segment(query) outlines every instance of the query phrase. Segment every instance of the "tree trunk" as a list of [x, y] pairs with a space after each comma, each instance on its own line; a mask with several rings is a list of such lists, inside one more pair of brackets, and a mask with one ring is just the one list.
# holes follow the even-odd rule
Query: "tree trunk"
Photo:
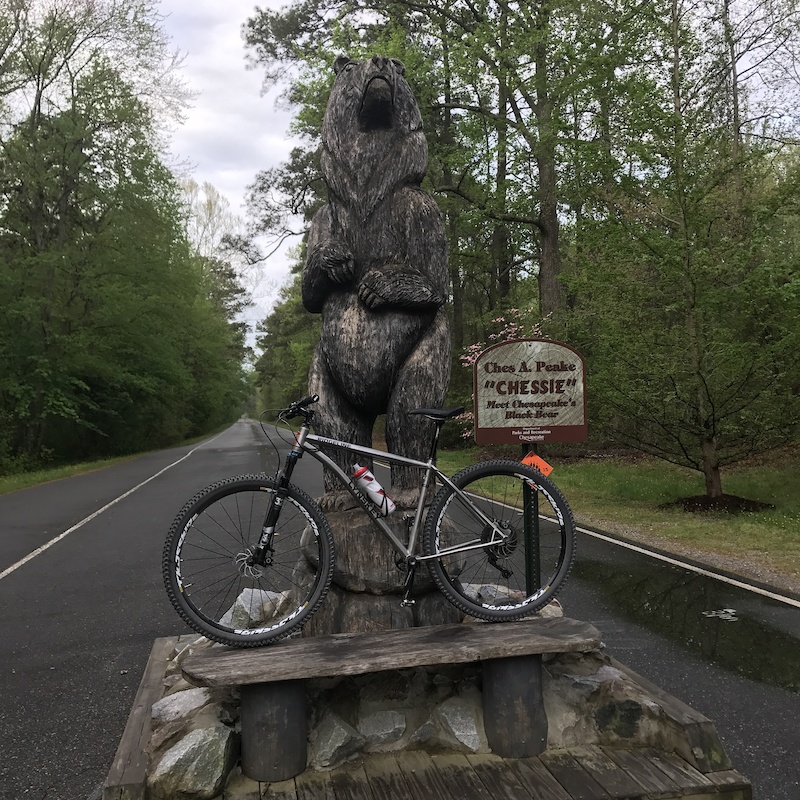
[[456, 213], [449, 209], [446, 213], [446, 228], [450, 255], [449, 262], [449, 269], [451, 289], [452, 319], [451, 335], [453, 347], [457, 353], [465, 344], [464, 311], [464, 294], [463, 281], [457, 259], [453, 257], [458, 245], [458, 237]]
[[[452, 327], [451, 331], [453, 347], [457, 351], [464, 347], [465, 335], [463, 317], [463, 283], [456, 253], [458, 246], [458, 235], [457, 212], [449, 207], [445, 213], [449, 255], [448, 264], [450, 280], [450, 293], [452, 305]], [[441, 138], [442, 143], [448, 148], [455, 146], [451, 108], [452, 99], [451, 92], [451, 75], [447, 33], [443, 22], [442, 38], [443, 48], [444, 82], [444, 105]], [[445, 158], [443, 162], [443, 179], [446, 186], [453, 186], [454, 178]]]
[[538, 226], [540, 231], [541, 251], [539, 269], [539, 308], [542, 316], [562, 310], [565, 305], [564, 291], [559, 279], [561, 268], [559, 244], [560, 227], [557, 204], [556, 136], [553, 117], [553, 104], [548, 83], [549, 55], [548, 49], [549, 37], [549, 10], [547, 1], [541, 3], [538, 14], [538, 30], [539, 38], [535, 48], [536, 75], [535, 79], [536, 93], [536, 105], [535, 112], [538, 140], [535, 157], [537, 164], [539, 184], [538, 190], [539, 210]]
[[[723, 26], [727, 53], [729, 60], [728, 69], [729, 73], [730, 89], [731, 133], [732, 153], [734, 160], [738, 159], [741, 154], [741, 117], [739, 83], [738, 62], [736, 46], [730, 14], [730, 0], [723, 0]], [[739, 175], [737, 170], [733, 175]]]
[[[506, 209], [508, 186], [508, 126], [506, 120], [508, 108], [508, 84], [506, 67], [501, 63], [500, 73], [498, 81], [498, 121], [496, 126], [497, 138], [497, 160], [495, 201], [498, 213], [503, 213]], [[493, 228], [492, 241], [493, 258], [495, 269], [497, 292], [497, 298], [501, 303], [507, 301], [511, 291], [512, 275], [512, 266], [508, 243], [509, 239], [508, 228], [504, 223], [496, 223]], [[501, 49], [505, 47], [507, 39], [507, 11], [503, 7], [500, 34]]]
[[723, 494], [722, 489], [720, 468], [716, 450], [716, 445], [713, 439], [704, 439], [702, 445], [703, 469], [705, 480], [707, 497], [718, 498]]
[[565, 304], [563, 288], [559, 280], [561, 269], [559, 245], [559, 224], [555, 194], [555, 168], [553, 163], [537, 158], [539, 164], [540, 196], [540, 210], [539, 221], [541, 244], [541, 251], [539, 269], [539, 302], [540, 312], [543, 317], [563, 309]]

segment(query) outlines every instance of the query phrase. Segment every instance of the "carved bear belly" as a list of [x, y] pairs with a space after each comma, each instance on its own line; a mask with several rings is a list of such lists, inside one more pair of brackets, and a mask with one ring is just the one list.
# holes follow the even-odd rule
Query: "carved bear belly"
[[357, 407], [373, 411], [384, 412], [398, 371], [415, 347], [435, 316], [435, 311], [423, 314], [415, 310], [392, 309], [389, 313], [377, 313], [368, 309], [359, 299], [354, 290], [339, 290], [329, 296], [324, 304], [321, 345], [331, 376], [350, 402]]

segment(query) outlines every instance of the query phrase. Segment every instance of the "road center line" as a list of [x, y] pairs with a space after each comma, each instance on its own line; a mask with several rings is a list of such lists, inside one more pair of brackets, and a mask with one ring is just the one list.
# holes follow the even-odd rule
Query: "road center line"
[[211, 439], [199, 444], [181, 458], [170, 464], [94, 512], [18, 561], [0, 573], [0, 581], [4, 578], [69, 535], [97, 517], [107, 510], [168, 470], [190, 457], [195, 451], [212, 442], [223, 434], [219, 433]]

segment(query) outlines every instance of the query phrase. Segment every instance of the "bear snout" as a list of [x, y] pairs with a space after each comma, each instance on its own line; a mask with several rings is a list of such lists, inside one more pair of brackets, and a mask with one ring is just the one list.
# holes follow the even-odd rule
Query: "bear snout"
[[360, 128], [365, 131], [392, 128], [394, 99], [392, 86], [385, 75], [373, 75], [368, 78], [364, 91], [359, 116]]

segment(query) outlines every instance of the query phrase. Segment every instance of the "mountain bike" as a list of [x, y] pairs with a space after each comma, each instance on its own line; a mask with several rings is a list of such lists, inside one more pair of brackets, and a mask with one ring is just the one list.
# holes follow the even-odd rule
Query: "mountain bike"
[[[290, 480], [297, 461], [307, 453], [338, 479], [393, 547], [397, 566], [404, 570], [401, 605], [413, 604], [412, 588], [417, 569], [424, 564], [437, 587], [458, 610], [474, 618], [495, 622], [519, 620], [538, 611], [555, 597], [570, 572], [575, 552], [575, 527], [572, 513], [558, 488], [536, 469], [511, 459], [478, 462], [449, 477], [436, 467], [438, 441], [443, 424], [463, 412], [463, 408], [411, 410], [434, 423], [429, 458], [423, 461], [313, 434], [315, 395], [290, 404], [277, 415], [281, 423], [301, 416], [302, 422], [276, 475], [243, 475], [216, 482], [192, 498], [180, 512], [168, 532], [163, 553], [163, 574], [170, 601], [187, 624], [210, 639], [242, 648], [264, 645], [297, 633], [323, 602], [332, 579], [336, 550], [330, 524], [319, 504]], [[419, 468], [424, 474], [416, 509], [402, 515], [405, 525], [392, 529], [370, 495], [324, 451], [341, 448], [356, 456]], [[394, 532], [406, 530], [405, 541]]]

